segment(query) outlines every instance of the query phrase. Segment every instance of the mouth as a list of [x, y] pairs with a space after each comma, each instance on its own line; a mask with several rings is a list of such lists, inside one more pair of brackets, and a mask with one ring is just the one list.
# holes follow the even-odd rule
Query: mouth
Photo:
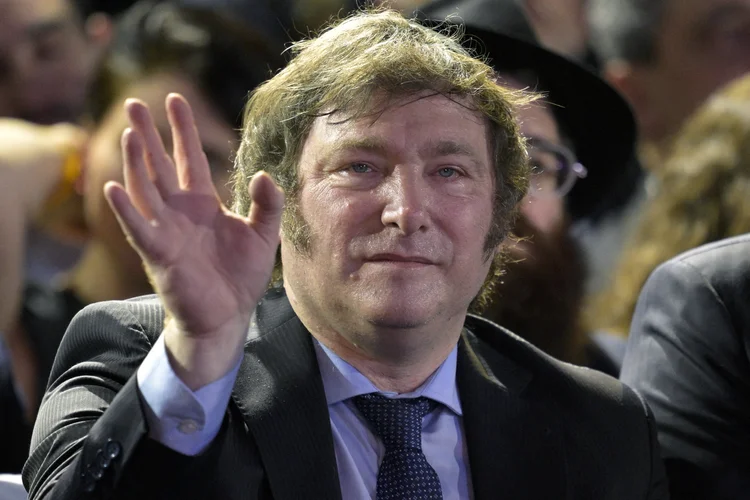
[[421, 256], [413, 255], [385, 254], [378, 254], [366, 259], [366, 262], [397, 265], [404, 266], [418, 266], [435, 265], [436, 263], [430, 259]]

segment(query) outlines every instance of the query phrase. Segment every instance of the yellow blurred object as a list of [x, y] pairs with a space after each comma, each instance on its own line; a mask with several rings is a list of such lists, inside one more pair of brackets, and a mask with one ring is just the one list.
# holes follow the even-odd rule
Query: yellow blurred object
[[82, 165], [82, 156], [80, 148], [70, 147], [65, 156], [62, 167], [62, 174], [57, 186], [47, 199], [42, 212], [47, 212], [59, 206], [75, 194], [75, 184], [81, 173]]
[[42, 232], [64, 241], [80, 243], [86, 240], [89, 236], [83, 211], [83, 199], [76, 189], [76, 184], [82, 172], [84, 153], [85, 148], [68, 146], [65, 150], [60, 176], [56, 186], [47, 197], [41, 208], [33, 217], [33, 225]]

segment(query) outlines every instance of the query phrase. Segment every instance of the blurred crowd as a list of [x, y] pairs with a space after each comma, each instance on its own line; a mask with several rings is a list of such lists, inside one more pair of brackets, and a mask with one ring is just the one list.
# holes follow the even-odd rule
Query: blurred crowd
[[[673, 498], [748, 498], [750, 487], [750, 375], [750, 315], [736, 314], [724, 293], [750, 302], [742, 260], [750, 262], [750, 246], [727, 258], [702, 246], [750, 233], [750, 74], [750, 0], [393, 0], [376, 3], [445, 28], [444, 20], [461, 25], [468, 48], [487, 58], [504, 86], [541, 92], [543, 99], [516, 110], [521, 131], [527, 139], [533, 174], [510, 237], [501, 245], [508, 258], [499, 285], [474, 303], [475, 311], [561, 360], [618, 376], [642, 394], [654, 411]], [[164, 100], [169, 93], [178, 92], [190, 101], [219, 196], [230, 206], [233, 163], [248, 94], [289, 62], [288, 42], [308, 37], [331, 20], [362, 7], [354, 0], [190, 0], [174, 1], [0, 0], [0, 457], [0, 473], [19, 474], [29, 454], [35, 419], [50, 380], [58, 347], [70, 321], [85, 305], [154, 293], [140, 258], [128, 243], [102, 192], [107, 181], [123, 182], [120, 140], [128, 124], [122, 102], [131, 97], [145, 101], [169, 151], [172, 141]], [[666, 279], [675, 258], [703, 278], [696, 281], [723, 309], [709, 319], [706, 302]], [[499, 50], [509, 38], [519, 45], [516, 51]], [[684, 257], [699, 246], [705, 249], [701, 259]], [[711, 281], [714, 271], [725, 277], [721, 289]], [[730, 267], [715, 271], [718, 261]]]

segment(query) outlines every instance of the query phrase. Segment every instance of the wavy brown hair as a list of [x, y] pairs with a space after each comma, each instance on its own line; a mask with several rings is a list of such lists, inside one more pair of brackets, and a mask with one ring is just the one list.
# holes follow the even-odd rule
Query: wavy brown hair
[[[495, 182], [493, 224], [485, 243], [488, 257], [501, 254], [495, 250], [511, 228], [515, 217], [515, 207], [528, 189], [528, 160], [524, 142], [514, 116], [515, 106], [528, 103], [533, 99], [531, 95], [497, 85], [495, 72], [484, 62], [475, 58], [460, 44], [459, 33], [440, 33], [390, 10], [370, 10], [355, 13], [323, 30], [318, 37], [293, 44], [291, 50], [294, 57], [282, 71], [254, 91], [246, 107], [243, 137], [235, 163], [235, 212], [246, 214], [251, 203], [246, 189], [250, 178], [261, 169], [267, 171], [287, 195], [282, 225], [286, 237], [298, 251], [309, 252], [310, 235], [298, 208], [298, 164], [303, 145], [316, 117], [336, 115], [341, 122], [368, 116], [375, 117], [391, 104], [393, 99], [420, 94], [426, 91], [444, 95], [483, 115], [487, 120], [490, 143], [494, 152], [494, 178]], [[483, 298], [502, 267], [497, 262], [479, 296]], [[278, 258], [273, 281], [280, 281], [281, 262]]]
[[639, 225], [629, 242], [617, 267], [610, 287], [593, 301], [589, 325], [623, 335], [627, 335], [640, 291], [648, 277], [658, 265], [683, 252], [707, 243], [736, 235], [750, 232], [750, 74], [734, 81], [713, 96], [690, 118], [677, 136], [663, 168], [654, 172], [657, 183], [657, 193], [648, 201]]

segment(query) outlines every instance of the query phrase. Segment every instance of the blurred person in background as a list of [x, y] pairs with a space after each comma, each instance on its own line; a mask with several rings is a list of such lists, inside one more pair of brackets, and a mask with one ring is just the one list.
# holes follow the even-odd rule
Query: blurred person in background
[[589, 9], [592, 43], [603, 62], [606, 78], [625, 95], [633, 107], [638, 122], [641, 144], [654, 153], [653, 159], [646, 153], [645, 166], [652, 170], [660, 168], [671, 140], [683, 123], [711, 93], [750, 69], [750, 0], [590, 0]]
[[[547, 49], [580, 62], [593, 62], [594, 60], [589, 54], [587, 43], [588, 31], [584, 6], [586, 0], [468, 0], [426, 1], [414, 0], [408, 1], [386, 0], [382, 3], [391, 5], [404, 4], [415, 10], [428, 12], [438, 7], [445, 18], [452, 14], [466, 20], [481, 19], [483, 14], [488, 17], [481, 22], [486, 27], [491, 29], [494, 24], [497, 31], [521, 29], [525, 31], [532, 29], [539, 44]], [[519, 15], [523, 16], [522, 26], [513, 26], [520, 20]]]
[[533, 28], [541, 45], [548, 49], [596, 69], [597, 61], [589, 47], [588, 39], [589, 33], [586, 9], [587, 0], [516, 0], [522, 7], [526, 16]]
[[659, 266], [644, 285], [633, 320], [621, 379], [642, 394], [654, 412], [672, 500], [746, 500], [750, 489], [750, 334], [750, 235], [742, 235], [705, 245], [680, 255]]
[[0, 117], [13, 117], [37, 123], [80, 122], [83, 116], [88, 94], [100, 60], [106, 50], [112, 34], [112, 23], [110, 15], [117, 11], [103, 11], [93, 8], [93, 2], [78, 0], [0, 0]]
[[[589, 45], [586, 18], [586, 0], [435, 0], [420, 10], [438, 7], [444, 17], [452, 15], [470, 21], [483, 28], [509, 34], [522, 33], [547, 49], [572, 60], [598, 74], [598, 61]], [[600, 290], [608, 279], [613, 265], [610, 248], [618, 249], [621, 245], [623, 227], [629, 227], [632, 209], [642, 194], [643, 172], [633, 151], [633, 144], [628, 144], [628, 159], [624, 161], [620, 150], [600, 155], [596, 169], [610, 176], [605, 185], [597, 183], [600, 195], [585, 201], [581, 196], [572, 196], [568, 203], [573, 213], [570, 232], [584, 253], [587, 271], [584, 283], [584, 294]], [[612, 116], [602, 113], [583, 121], [581, 128], [589, 129], [585, 140], [579, 140], [576, 146], [585, 161], [586, 149], [595, 149], [609, 142], [624, 144], [636, 141], [630, 130], [618, 125], [623, 122], [619, 114]], [[565, 84], [565, 67], [555, 74], [551, 73], [547, 80], [557, 85], [556, 93], [566, 100], [575, 100], [575, 109], [595, 107], [586, 100], [589, 96], [581, 89]], [[579, 216], [578, 204], [593, 203], [587, 207], [585, 217]], [[506, 51], [499, 59], [516, 58]], [[583, 162], [587, 167], [592, 166], [588, 160]], [[562, 108], [555, 106], [558, 115]]]
[[[62, 122], [75, 123], [82, 126], [90, 121], [85, 108], [98, 67], [111, 39], [113, 19], [131, 4], [133, 0], [0, 0], [0, 117], [12, 117], [32, 123], [49, 124]], [[48, 282], [60, 271], [69, 269], [79, 257], [86, 237], [78, 227], [56, 223], [68, 217], [60, 205], [57, 216], [31, 227], [27, 233], [23, 275], [30, 280]], [[7, 305], [0, 304], [0, 332], [4, 327], [2, 319]], [[13, 140], [7, 135], [1, 135], [0, 148], [3, 142]], [[58, 138], [51, 138], [59, 146]]]
[[482, 315], [510, 329], [546, 352], [565, 361], [591, 366], [616, 376], [624, 350], [624, 340], [605, 336], [590, 337], [580, 321], [586, 281], [586, 257], [571, 232], [572, 224], [600, 212], [631, 167], [635, 136], [634, 120], [628, 106], [618, 93], [584, 66], [539, 45], [519, 3], [513, 0], [489, 2], [437, 0], [420, 8], [417, 14], [429, 19], [462, 22], [469, 47], [489, 56], [491, 64], [506, 84], [516, 88], [529, 88], [546, 94], [544, 101], [517, 110], [522, 134], [528, 139], [534, 170], [531, 189], [520, 205], [520, 216], [513, 230], [517, 240], [507, 242], [503, 248], [510, 256], [505, 275], [495, 289], [490, 303]]
[[587, 7], [590, 29], [590, 43], [600, 60], [604, 77], [626, 97], [634, 109], [639, 129], [639, 158], [647, 173], [639, 179], [633, 195], [620, 212], [610, 215], [595, 226], [578, 227], [579, 239], [588, 250], [592, 271], [588, 291], [593, 295], [601, 292], [609, 283], [624, 246], [640, 220], [644, 203], [651, 194], [651, 183], [648, 173], [662, 168], [672, 140], [684, 121], [711, 93], [750, 69], [750, 0], [589, 0]]
[[35, 208], [42, 205], [49, 192], [53, 192], [63, 169], [64, 158], [67, 152], [82, 147], [87, 135], [77, 127], [70, 125], [40, 126], [16, 119], [0, 118], [0, 217], [0, 325], [0, 428], [0, 472], [18, 472], [28, 450], [31, 415], [25, 413], [19, 397], [21, 392], [16, 380], [30, 379], [30, 374], [35, 370], [29, 342], [20, 335], [13, 335], [10, 326], [16, 319], [21, 298], [23, 277], [22, 265], [25, 230], [34, 217]]
[[649, 275], [661, 264], [681, 253], [704, 244], [750, 231], [750, 74], [736, 80], [710, 98], [684, 125], [682, 130], [676, 137], [669, 155], [659, 171], [654, 172], [654, 194], [644, 207], [642, 220], [626, 246], [609, 288], [596, 298], [590, 310], [590, 323], [592, 327], [625, 337], [628, 333], [638, 297]]
[[[231, 156], [238, 141], [237, 130], [246, 94], [282, 65], [280, 57], [269, 50], [263, 40], [239, 25], [212, 11], [180, 7], [167, 3], [140, 2], [131, 8], [117, 25], [117, 35], [96, 81], [96, 91], [89, 100], [90, 112], [95, 124], [77, 158], [84, 168], [72, 182], [80, 191], [80, 196], [69, 196], [67, 203], [80, 203], [86, 228], [91, 235], [80, 262], [54, 286], [28, 283], [21, 298], [21, 309], [6, 332], [5, 339], [10, 351], [15, 385], [28, 422], [32, 421], [45, 387], [59, 342], [71, 318], [87, 304], [104, 300], [121, 299], [151, 293], [151, 287], [138, 256], [125, 239], [103, 195], [103, 185], [110, 180], [122, 180], [120, 138], [128, 123], [121, 103], [126, 96], [138, 97], [151, 107], [155, 123], [166, 144], [170, 143], [169, 123], [162, 103], [169, 92], [178, 92], [190, 98], [217, 189], [224, 199], [228, 199]], [[4, 165], [0, 154], [0, 165], [13, 183], [2, 183], [0, 199], [7, 204], [1, 231], [11, 232], [0, 237], [12, 251], [1, 264], [11, 270], [22, 258], [24, 226], [41, 210], [54, 216], [55, 208], [44, 205], [56, 183], [72, 183], [64, 170], [66, 148], [47, 147], [52, 138], [81, 145], [79, 137], [65, 139], [66, 130], [36, 128], [18, 121], [4, 126], [16, 127], [16, 134], [25, 139], [25, 147]], [[41, 159], [29, 153], [35, 142]], [[0, 300], [18, 302], [18, 297], [10, 296]], [[19, 468], [28, 450], [27, 442]], [[20, 284], [8, 293], [17, 293]]]

